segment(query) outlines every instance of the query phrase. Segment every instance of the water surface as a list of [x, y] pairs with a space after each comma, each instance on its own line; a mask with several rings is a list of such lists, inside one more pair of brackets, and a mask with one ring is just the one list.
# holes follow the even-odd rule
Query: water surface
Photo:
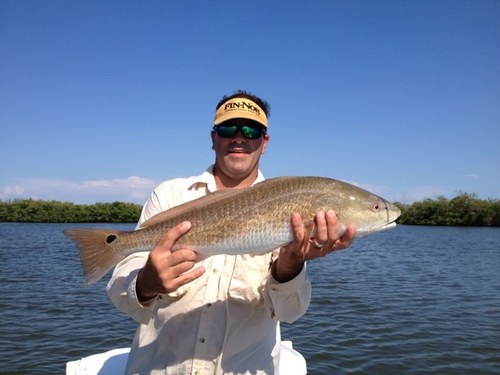
[[[282, 324], [283, 338], [292, 340], [295, 348], [306, 357], [309, 374], [500, 374], [500, 228], [459, 228], [399, 226], [395, 229], [356, 240], [351, 249], [308, 263], [308, 272], [313, 284], [313, 297], [308, 313], [294, 324]], [[0, 223], [0, 374], [64, 374], [65, 362], [111, 349], [130, 346], [136, 324], [114, 308], [107, 298], [105, 288], [109, 275], [91, 287], [85, 287], [76, 248], [61, 232], [75, 224], [26, 224]], [[133, 229], [133, 225], [101, 225], [93, 226]]]

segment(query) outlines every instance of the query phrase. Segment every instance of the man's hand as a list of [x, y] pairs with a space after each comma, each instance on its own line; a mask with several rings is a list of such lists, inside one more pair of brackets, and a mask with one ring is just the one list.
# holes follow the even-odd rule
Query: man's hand
[[292, 214], [291, 221], [292, 230], [294, 238], [292, 242], [286, 246], [282, 247], [278, 259], [274, 262], [272, 270], [273, 277], [280, 282], [285, 282], [291, 280], [300, 273], [306, 260], [322, 257], [334, 251], [344, 249], [349, 247], [356, 233], [356, 229], [354, 225], [348, 225], [344, 233], [340, 237], [340, 226], [337, 215], [331, 209], [325, 212], [321, 211], [316, 214], [314, 222], [304, 224], [301, 216], [297, 213]]
[[173, 252], [171, 250], [177, 240], [191, 228], [191, 222], [182, 222], [167, 232], [159, 242], [157, 246], [150, 252], [148, 259], [144, 267], [139, 273], [137, 278], [136, 289], [137, 295], [140, 302], [146, 301], [160, 294], [173, 292], [183, 285], [188, 283], [200, 277], [205, 271], [203, 267], [199, 267], [192, 270], [197, 259], [197, 253], [188, 249], [180, 249]]

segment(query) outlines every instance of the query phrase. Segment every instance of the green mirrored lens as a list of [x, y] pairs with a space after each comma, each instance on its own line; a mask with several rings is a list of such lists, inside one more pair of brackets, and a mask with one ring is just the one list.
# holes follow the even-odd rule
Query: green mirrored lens
[[240, 130], [243, 136], [248, 139], [256, 139], [262, 136], [263, 130], [261, 127], [256, 127], [248, 125], [219, 125], [216, 129], [218, 136], [225, 138], [229, 138], [235, 136], [238, 130]]
[[236, 125], [219, 125], [216, 129], [219, 136], [226, 138], [233, 137], [236, 133], [238, 129]]
[[243, 125], [241, 129], [243, 136], [249, 139], [255, 139], [260, 137], [262, 133], [262, 132], [261, 128], [251, 127], [252, 126]]

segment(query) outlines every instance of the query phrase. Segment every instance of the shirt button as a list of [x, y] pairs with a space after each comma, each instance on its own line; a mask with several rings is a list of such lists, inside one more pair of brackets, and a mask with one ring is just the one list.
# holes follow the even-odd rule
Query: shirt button
[[215, 274], [219, 271], [217, 269], [213, 269], [213, 273]]
[[204, 343], [205, 342], [205, 338], [201, 338], [199, 339], [200, 343]]

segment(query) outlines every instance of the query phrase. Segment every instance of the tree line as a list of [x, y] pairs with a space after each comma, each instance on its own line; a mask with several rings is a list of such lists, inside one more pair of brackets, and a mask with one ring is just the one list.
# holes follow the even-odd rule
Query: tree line
[[[88, 223], [110, 222], [115, 223], [134, 223], [138, 221], [142, 207], [136, 204], [120, 202], [106, 203], [98, 203], [90, 205], [81, 205], [68, 202], [50, 201], [27, 199], [0, 202], [0, 222], [71, 223], [81, 222]], [[403, 213], [397, 221], [399, 224], [418, 225], [465, 226], [500, 226], [500, 201], [496, 199], [480, 200], [473, 194], [461, 193], [450, 200], [442, 196], [435, 199], [428, 199], [410, 204], [396, 203]]]
[[458, 226], [487, 226], [500, 227], [500, 201], [496, 199], [480, 200], [476, 195], [467, 193], [460, 193], [459, 195], [451, 199], [441, 196], [436, 199], [428, 199], [410, 204], [395, 203], [401, 209], [402, 213], [397, 222], [400, 224], [417, 225]]
[[21, 222], [44, 223], [120, 223], [134, 223], [138, 221], [141, 212], [142, 206], [136, 204], [120, 202], [106, 203], [97, 203], [90, 205], [84, 205], [67, 202], [35, 200], [31, 199], [21, 199], [23, 200], [0, 201], [0, 222]]

